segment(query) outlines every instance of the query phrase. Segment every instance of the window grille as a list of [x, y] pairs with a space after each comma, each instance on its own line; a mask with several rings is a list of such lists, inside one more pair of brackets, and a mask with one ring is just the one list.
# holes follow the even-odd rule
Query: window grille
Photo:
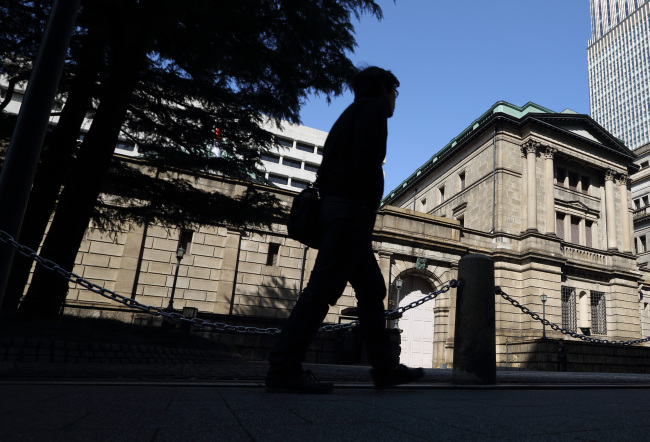
[[593, 334], [603, 335], [607, 333], [606, 314], [606, 300], [604, 292], [591, 291], [590, 295], [591, 301], [591, 330]]
[[567, 330], [575, 332], [577, 329], [576, 298], [576, 289], [572, 287], [561, 286], [562, 308], [562, 327]]

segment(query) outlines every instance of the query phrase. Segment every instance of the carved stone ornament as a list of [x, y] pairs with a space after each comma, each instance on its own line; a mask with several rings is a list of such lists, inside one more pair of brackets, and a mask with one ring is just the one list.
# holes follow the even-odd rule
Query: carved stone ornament
[[614, 181], [616, 174], [614, 170], [612, 169], [607, 169], [605, 172], [605, 181]]
[[532, 139], [527, 139], [522, 145], [522, 151], [525, 157], [529, 153], [531, 153], [536, 154], [538, 149], [541, 145], [541, 143], [537, 141]]
[[544, 155], [546, 159], [553, 159], [556, 152], [557, 152], [557, 148], [550, 146], [545, 146]]

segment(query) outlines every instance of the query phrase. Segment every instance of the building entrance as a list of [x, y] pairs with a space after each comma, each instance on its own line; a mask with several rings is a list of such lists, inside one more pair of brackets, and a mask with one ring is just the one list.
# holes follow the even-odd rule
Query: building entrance
[[[406, 311], [400, 320], [398, 326], [402, 330], [401, 337], [401, 347], [400, 362], [409, 366], [418, 367], [431, 368], [433, 357], [434, 323], [434, 306], [435, 300], [433, 300]], [[406, 280], [404, 286], [412, 290], [400, 300], [400, 307], [404, 306], [425, 296], [431, 291], [429, 284], [423, 279], [411, 276], [410, 281]]]

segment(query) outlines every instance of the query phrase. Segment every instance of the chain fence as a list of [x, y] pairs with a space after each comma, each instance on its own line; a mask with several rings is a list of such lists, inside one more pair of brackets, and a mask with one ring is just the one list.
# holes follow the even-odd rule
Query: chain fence
[[[20, 254], [31, 259], [46, 270], [50, 271], [67, 280], [110, 300], [155, 316], [159, 316], [178, 323], [188, 323], [199, 328], [210, 328], [216, 331], [256, 334], [277, 334], [282, 331], [278, 328], [261, 328], [249, 326], [239, 326], [197, 318], [187, 318], [181, 313], [158, 307], [143, 304], [134, 299], [122, 295], [91, 282], [76, 274], [62, 268], [54, 262], [39, 255], [31, 249], [19, 243], [7, 232], [0, 230], [0, 241], [13, 247]], [[385, 319], [392, 319], [399, 318], [404, 312], [421, 305], [436, 298], [440, 294], [458, 286], [458, 282], [450, 279], [450, 282], [439, 289], [409, 304], [390, 311], [385, 311]], [[360, 321], [356, 320], [346, 323], [323, 326], [318, 330], [327, 332], [351, 328], [358, 325]]]
[[515, 299], [503, 292], [501, 288], [497, 286], [495, 289], [497, 295], [501, 295], [505, 300], [509, 302], [515, 307], [521, 310], [525, 314], [530, 315], [535, 320], [540, 321], [543, 325], [548, 326], [552, 329], [561, 333], [583, 341], [604, 344], [628, 346], [648, 342], [650, 342], [650, 337], [632, 340], [622, 341], [624, 340], [610, 340], [597, 338], [577, 333], [575, 331], [564, 328], [542, 317], [537, 313], [522, 305]]

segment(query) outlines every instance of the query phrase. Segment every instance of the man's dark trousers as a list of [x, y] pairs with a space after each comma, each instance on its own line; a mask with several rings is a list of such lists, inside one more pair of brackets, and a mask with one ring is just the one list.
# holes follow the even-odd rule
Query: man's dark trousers
[[392, 353], [390, 340], [385, 327], [383, 300], [386, 294], [386, 286], [372, 248], [372, 235], [376, 215], [375, 211], [361, 206], [358, 202], [341, 198], [324, 197], [320, 213], [320, 220], [324, 233], [323, 240], [308, 285], [300, 296], [269, 357], [270, 367], [269, 376], [289, 376], [299, 373], [309, 345], [315, 336], [328, 311], [330, 305], [334, 305], [342, 294], [348, 282], [352, 285], [357, 299], [361, 334], [367, 349], [370, 364], [377, 370], [389, 370], [398, 365], [398, 357]]

